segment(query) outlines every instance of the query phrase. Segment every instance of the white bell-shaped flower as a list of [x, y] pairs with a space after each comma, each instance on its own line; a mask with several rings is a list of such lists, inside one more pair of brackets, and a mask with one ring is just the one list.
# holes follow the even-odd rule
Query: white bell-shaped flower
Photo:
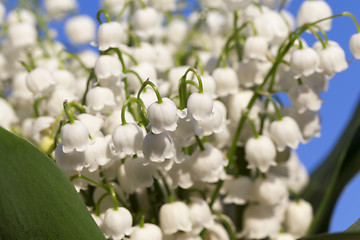
[[167, 203], [161, 206], [159, 214], [160, 227], [161, 227], [163, 233], [167, 235], [173, 234], [177, 232], [178, 231], [188, 232], [192, 230], [192, 224], [190, 218], [190, 212], [188, 207], [184, 202], [178, 201], [176, 201], [171, 203]]
[[[314, 22], [319, 20], [325, 18], [332, 16], [332, 11], [328, 3], [322, 0], [318, 0], [314, 1], [306, 0], [301, 5], [298, 11], [297, 16], [297, 25], [300, 26]], [[331, 19], [324, 21], [317, 23], [317, 26], [321, 27], [323, 31], [329, 31], [331, 28]]]
[[268, 49], [268, 43], [264, 37], [258, 36], [249, 36], [246, 40], [243, 49], [243, 57], [244, 61], [247, 61], [251, 59], [254, 60], [264, 61], [266, 60], [266, 56]]
[[245, 158], [248, 162], [248, 168], [253, 169], [258, 168], [263, 173], [267, 172], [270, 166], [275, 166], [276, 164], [275, 160], [276, 156], [276, 149], [274, 144], [272, 140], [268, 137], [264, 135], [261, 135], [257, 138], [253, 137], [248, 140], [245, 145]]
[[305, 48], [301, 49], [297, 49], [292, 52], [290, 62], [290, 66], [291, 68], [294, 72], [296, 74], [295, 77], [308, 76], [314, 73], [319, 70], [320, 60], [318, 53], [313, 49], [311, 48]]
[[110, 154], [109, 153], [109, 144], [107, 138], [103, 137], [98, 137], [94, 139], [94, 143], [88, 145], [85, 151], [85, 167], [87, 167], [89, 172], [93, 172], [97, 170], [99, 166], [103, 166], [110, 162], [111, 158]]
[[351, 36], [349, 43], [349, 47], [351, 52], [355, 59], [360, 59], [360, 33], [356, 33]]
[[238, 76], [240, 85], [246, 87], [244, 88], [249, 88], [255, 85], [261, 85], [264, 80], [265, 75], [266, 75], [270, 68], [271, 68], [272, 64], [270, 61], [261, 61], [249, 59], [248, 61], [244, 61], [239, 64], [238, 69]]
[[287, 146], [293, 149], [297, 149], [298, 146], [301, 141], [303, 141], [302, 135], [298, 125], [293, 118], [286, 116], [279, 120], [273, 121], [270, 126], [270, 134], [276, 145], [278, 151], [283, 151], [285, 148]]
[[236, 92], [238, 87], [238, 78], [236, 72], [233, 68], [229, 67], [224, 67], [226, 68], [217, 68], [213, 71], [212, 75], [215, 81], [216, 85], [216, 93], [219, 97], [223, 97]]
[[77, 1], [75, 0], [64, 0], [60, 1], [56, 0], [45, 0], [44, 3], [46, 11], [47, 9], [48, 14], [56, 19], [60, 19], [64, 17], [66, 13], [68, 13], [72, 11], [75, 11], [77, 7]]
[[237, 9], [244, 9], [251, 4], [251, 0], [226, 0], [224, 1], [228, 10]]
[[215, 222], [213, 225], [208, 228], [207, 229], [205, 233], [205, 239], [218, 240], [230, 240], [230, 239], [229, 235], [227, 231], [221, 223], [219, 223]]
[[345, 53], [341, 46], [337, 43], [333, 41], [329, 41], [325, 49], [322, 47], [320, 42], [316, 42], [313, 47], [318, 52], [320, 60], [320, 64], [319, 68], [324, 71], [324, 73], [331, 76], [336, 73], [341, 72], [347, 69], [348, 67], [348, 62], [347, 64]]
[[133, 232], [132, 225], [132, 216], [130, 212], [130, 211], [125, 208], [119, 206], [118, 210], [113, 210], [115, 209], [110, 208], [105, 212], [103, 220], [102, 229], [106, 237], [111, 238], [114, 240], [119, 240], [123, 239], [125, 235], [129, 235]]
[[131, 235], [130, 236], [130, 240], [141, 240], [148, 239], [157, 240], [161, 240], [163, 239], [163, 235], [161, 230], [157, 225], [149, 223], [144, 223], [144, 226], [137, 226], [133, 227], [133, 231]]
[[93, 40], [94, 40], [96, 27], [94, 20], [90, 17], [86, 15], [79, 15], [73, 17], [66, 21], [65, 26], [65, 30], [68, 37], [73, 44], [83, 44], [88, 43]]
[[104, 120], [99, 116], [95, 116], [90, 114], [84, 113], [77, 116], [77, 118], [86, 126], [89, 131], [90, 136], [93, 138], [99, 137], [103, 137], [103, 132], [102, 134], [101, 129], [104, 123]]
[[300, 193], [308, 183], [309, 181], [309, 175], [305, 167], [301, 162], [299, 158], [295, 152], [291, 151], [289, 157], [286, 162], [278, 164], [277, 166], [271, 168], [271, 173], [280, 176], [286, 183], [289, 189], [290, 189], [296, 193]]
[[243, 232], [245, 236], [249, 239], [263, 239], [267, 237], [274, 238], [279, 234], [280, 228], [280, 223], [275, 216], [273, 208], [261, 205], [249, 205], [245, 210], [243, 217], [244, 228]]
[[172, 142], [169, 136], [164, 132], [163, 132], [159, 134], [155, 134], [151, 132], [148, 132], [144, 139], [142, 148], [145, 159], [152, 162], [159, 163], [163, 162], [167, 159], [172, 159], [175, 155], [174, 149], [172, 145]]
[[133, 16], [133, 20], [134, 34], [143, 40], [146, 40], [152, 37], [156, 34], [159, 29], [161, 22], [161, 18], [159, 14], [154, 8], [150, 7], [145, 7], [147, 8], [141, 8], [136, 10]]
[[[128, 69], [137, 73], [144, 82], [147, 78], [148, 79], [152, 82], [157, 86], [158, 86], [157, 81], [157, 73], [155, 68], [154, 65], [147, 62], [141, 62], [140, 64], [132, 66]], [[141, 85], [140, 81], [135, 74], [133, 74], [129, 73], [127, 76], [127, 80], [128, 88], [130, 92], [136, 92], [140, 89]]]
[[265, 11], [254, 19], [254, 24], [259, 36], [263, 37], [270, 43], [276, 44], [276, 45], [281, 43], [288, 35], [289, 31], [289, 29], [285, 21], [279, 13], [275, 11], [269, 10]]
[[31, 48], [35, 46], [37, 42], [37, 31], [34, 25], [29, 23], [23, 22], [12, 25], [10, 25], [8, 31], [8, 36], [10, 43], [15, 49], [22, 50]]
[[78, 99], [73, 92], [67, 89], [59, 87], [56, 87], [54, 91], [52, 92], [50, 97], [47, 99], [46, 104], [46, 108], [48, 115], [55, 117], [57, 117], [63, 109], [63, 103], [66, 99], [69, 103], [70, 102], [78, 100]]
[[288, 94], [290, 99], [294, 106], [301, 115], [303, 113], [308, 109], [312, 111], [317, 111], [321, 108], [322, 102], [321, 98], [320, 100], [320, 95], [310, 86], [306, 84], [302, 84], [300, 85], [295, 85], [290, 89]]
[[119, 153], [119, 154], [132, 155], [141, 153], [144, 137], [143, 131], [137, 124], [133, 123], [127, 123], [129, 124], [122, 125], [118, 125], [115, 129], [112, 134], [112, 141], [114, 145], [115, 151]]
[[16, 23], [25, 22], [31, 24], [35, 26], [37, 22], [35, 14], [31, 11], [25, 8], [16, 8], [8, 12], [6, 22], [9, 25], [18, 24]]
[[107, 113], [113, 109], [116, 106], [114, 94], [109, 88], [101, 87], [94, 87], [89, 90], [86, 96], [86, 106], [87, 110], [91, 113], [96, 113], [98, 112], [103, 113]]
[[187, 189], [193, 186], [194, 183], [192, 174], [191, 173], [191, 158], [190, 158], [186, 156], [184, 161], [178, 164], [174, 164], [170, 170], [169, 169], [168, 173], [174, 183], [175, 184], [180, 187], [184, 189]]
[[225, 204], [231, 204], [242, 205], [246, 204], [249, 199], [250, 193], [250, 191], [252, 187], [252, 182], [250, 178], [245, 176], [241, 176], [237, 178], [228, 177], [228, 178], [224, 180], [223, 188], [222, 186], [221, 193], [225, 196], [223, 200]]
[[0, 98], [0, 113], [1, 111], [0, 118], [0, 126], [4, 128], [9, 130], [12, 124], [17, 123], [19, 119], [18, 118], [14, 110], [8, 102], [2, 98]]
[[85, 156], [84, 152], [73, 151], [65, 153], [63, 150], [63, 144], [60, 144], [56, 147], [55, 152], [55, 159], [58, 166], [64, 171], [80, 171], [84, 168], [85, 160]]
[[162, 12], [170, 11], [174, 11], [176, 8], [176, 0], [150, 0], [149, 5]]
[[124, 43], [127, 40], [127, 36], [125, 27], [121, 24], [118, 22], [107, 22], [100, 24], [97, 34], [97, 39], [98, 47], [100, 51], [105, 51], [110, 48], [119, 48], [123, 42]]
[[168, 41], [176, 46], [181, 46], [179, 45], [183, 42], [187, 35], [188, 31], [188, 24], [184, 20], [178, 19], [173, 19], [168, 25], [166, 29], [166, 37]]
[[157, 169], [156, 165], [152, 164], [146, 164], [146, 160], [143, 158], [137, 157], [139, 158], [132, 158], [126, 159], [126, 160], [124, 164], [126, 175], [127, 176], [129, 181], [131, 181], [135, 188], [143, 188], [150, 187], [153, 185], [154, 179], [152, 178], [157, 177]]
[[189, 97], [187, 101], [187, 105], [188, 113], [196, 120], [204, 120], [210, 118], [213, 108], [213, 101], [210, 95], [206, 92], [202, 93], [194, 92]]
[[52, 90], [56, 83], [55, 81], [49, 72], [43, 68], [37, 68], [28, 73], [28, 74], [26, 78], [26, 84], [30, 91], [31, 91], [36, 95], [45, 95], [49, 93]]
[[207, 202], [201, 198], [197, 197], [190, 197], [190, 204], [188, 204], [188, 206], [190, 213], [190, 218], [192, 225], [192, 232], [196, 234], [198, 234], [205, 228], [207, 228], [212, 227], [210, 226], [214, 224], [214, 218], [211, 212], [211, 210]]
[[80, 121], [76, 120], [75, 121], [75, 122], [71, 124], [72, 123], [65, 124], [61, 129], [61, 138], [63, 146], [62, 149], [64, 153], [68, 153], [74, 151], [74, 150], [78, 152], [83, 152], [85, 151], [90, 140], [89, 137], [89, 132], [85, 125]]
[[295, 201], [290, 202], [287, 209], [286, 214], [285, 224], [286, 230], [290, 233], [294, 234], [297, 237], [301, 237], [305, 236], [306, 233], [309, 228], [311, 223], [313, 219], [313, 210], [311, 204], [302, 199], [297, 202]]
[[122, 66], [120, 61], [117, 57], [110, 55], [102, 55], [101, 56], [100, 55], [95, 63], [94, 70], [94, 71], [98, 81], [101, 83], [107, 80], [111, 80], [115, 78], [115, 79], [121, 76], [122, 74]]
[[162, 98], [163, 102], [162, 103], [158, 103], [158, 101], [150, 105], [147, 110], [147, 114], [150, 122], [152, 132], [156, 134], [158, 134], [166, 130], [167, 131], [175, 131], [175, 130], [177, 126], [176, 122], [178, 117], [177, 113], [178, 109], [173, 101], [167, 98]]
[[274, 206], [280, 203], [283, 198], [288, 198], [288, 193], [287, 186], [284, 181], [280, 178], [275, 176], [269, 175], [264, 179], [260, 177], [256, 179], [253, 184], [252, 187], [251, 191], [252, 191], [251, 195], [253, 199], [263, 205], [270, 206]]
[[198, 150], [191, 155], [192, 166], [191, 170], [194, 177], [199, 180], [205, 182], [210, 183], [214, 183], [225, 177], [225, 173], [224, 166], [226, 166], [228, 162], [224, 157], [222, 152], [218, 149], [214, 147], [209, 144], [204, 145], [205, 150]]
[[198, 120], [196, 125], [195, 123], [195, 131], [196, 135], [201, 136], [208, 136], [212, 134], [213, 133], [220, 133], [226, 126], [226, 119], [227, 111], [225, 105], [220, 101], [216, 100], [215, 102], [214, 100], [213, 111], [210, 117], [210, 118], [203, 120]]
[[[103, 129], [104, 130], [106, 134], [112, 134], [115, 129], [118, 125], [122, 124], [121, 117], [121, 109], [116, 109], [110, 113], [110, 115], [105, 118]], [[134, 123], [136, 122], [133, 117], [132, 114], [127, 111], [125, 111], [125, 119], [127, 123]]]

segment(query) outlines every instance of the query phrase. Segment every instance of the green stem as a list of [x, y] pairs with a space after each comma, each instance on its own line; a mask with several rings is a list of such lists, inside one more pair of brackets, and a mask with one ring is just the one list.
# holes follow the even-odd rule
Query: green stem
[[282, 115], [279, 108], [271, 96], [267, 96], [268, 100], [271, 102], [274, 107], [278, 120], [282, 120]]
[[168, 196], [169, 203], [173, 203], [174, 202], [174, 198], [170, 189], [164, 176], [160, 170], [158, 170], [158, 173], [162, 180], [167, 194]]
[[94, 77], [96, 77], [95, 75], [94, 68], [93, 70], [92, 68], [89, 76], [87, 80], [86, 87], [84, 94], [82, 98], [82, 105], [86, 105], [86, 98], [88, 91], [89, 91], [91, 82]]
[[158, 104], [162, 104], [163, 102], [163, 101], [157, 88], [154, 83], [153, 83], [147, 79], [142, 85], [138, 92], [137, 98], [140, 98], [140, 95], [141, 93], [147, 85], [150, 85], [153, 89], [157, 97], [158, 103]]
[[100, 198], [98, 200], [95, 206], [95, 212], [96, 216], [100, 216], [100, 205], [102, 201], [106, 196], [111, 195], [109, 194], [111, 193], [107, 192], [103, 194], [102, 194]]
[[110, 48], [105, 51], [101, 52], [101, 54], [103, 54], [107, 55], [113, 53], [111, 52], [115, 52], [117, 55], [121, 63], [122, 67], [122, 72], [125, 73], [126, 73], [126, 68], [125, 63], [123, 58], [122, 53], [119, 48]]
[[101, 23], [102, 25], [102, 22], [100, 18], [101, 14], [103, 13], [106, 18], [106, 22], [110, 22], [110, 18], [109, 15], [104, 9], [100, 9], [97, 13], [96, 17], [100, 25]]
[[125, 102], [122, 107], [121, 113], [121, 117], [122, 125], [126, 125], [127, 123], [125, 117], [125, 111], [127, 106], [132, 103], [136, 103], [141, 107], [143, 111], [142, 111], [145, 115], [146, 113], [146, 108], [143, 102], [140, 98], [128, 98]]
[[116, 18], [116, 22], [119, 22], [120, 21], [122, 16], [126, 9], [128, 5], [132, 0], [127, 0], [124, 4], [122, 9], [121, 10], [119, 14]]
[[23, 61], [20, 62], [22, 66], [26, 69], [27, 72], [30, 72], [34, 69], [32, 67]]
[[132, 70], [127, 70], [127, 74], [131, 73], [135, 75], [139, 81], [142, 86], [143, 82], [143, 81], [138, 73]]
[[63, 103], [63, 105], [64, 111], [67, 117], [69, 118], [70, 124], [74, 124], [75, 123], [75, 119], [73, 114], [68, 103], [67, 104], [67, 100], [66, 99]]
[[200, 151], [204, 151], [205, 149], [205, 148], [200, 138], [198, 137], [200, 136], [195, 135], [195, 138], [199, 146], [200, 150]]
[[35, 101], [33, 106], [35, 118], [38, 118], [40, 116], [38, 108], [39, 108], [39, 104], [44, 100], [47, 98], [45, 97], [39, 97], [41, 98], [37, 98]]
[[214, 213], [224, 224], [230, 236], [230, 239], [233, 240], [237, 240], [236, 235], [229, 221], [228, 220], [222, 213], [214, 212]]
[[115, 211], [119, 210], [118, 209], [117, 197], [113, 187], [112, 185], [108, 184], [107, 187], [108, 191], [109, 191], [113, 200], [114, 208]]
[[258, 139], [259, 137], [259, 135], [253, 120], [250, 118], [248, 114], [246, 114], [247, 119], [250, 124], [255, 138]]

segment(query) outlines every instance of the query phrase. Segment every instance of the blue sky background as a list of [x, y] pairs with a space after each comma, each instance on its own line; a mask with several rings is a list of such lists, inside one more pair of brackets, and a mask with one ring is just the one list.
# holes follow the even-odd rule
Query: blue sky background
[[[347, 71], [337, 74], [330, 82], [329, 91], [321, 95], [324, 103], [320, 111], [322, 122], [321, 137], [314, 139], [304, 146], [300, 146], [297, 152], [309, 171], [313, 171], [327, 155], [337, 141], [350, 118], [353, 110], [359, 100], [360, 92], [360, 62], [354, 60], [350, 52], [348, 44], [350, 38], [356, 31], [355, 23], [348, 17], [333, 19], [333, 28], [328, 34], [329, 39], [336, 41], [344, 48], [347, 58], [351, 63]], [[343, 193], [336, 207], [330, 230], [333, 232], [344, 230], [360, 217], [360, 208], [357, 206], [360, 201], [360, 174], [350, 183]], [[327, 0], [328, 4], [332, 7], [334, 15], [346, 11], [350, 11], [360, 20], [360, 0]], [[79, 13], [95, 17], [100, 4], [100, 0], [78, 0], [79, 6]], [[295, 16], [303, 0], [292, 0], [287, 9]], [[64, 34], [61, 28], [62, 24], [54, 23], [51, 25], [59, 30], [59, 35], [60, 39], [64, 39]], [[311, 45], [314, 38], [308, 35], [307, 39]]]

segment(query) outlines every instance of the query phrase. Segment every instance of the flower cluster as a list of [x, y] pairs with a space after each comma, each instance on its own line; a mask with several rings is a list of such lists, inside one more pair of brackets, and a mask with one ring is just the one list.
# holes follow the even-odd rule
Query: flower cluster
[[[74, 12], [78, 6], [75, 0], [45, 0], [46, 18], [35, 9], [20, 7], [6, 12], [4, 6], [0, 4], [0, 21], [3, 27], [0, 57], [0, 88], [4, 96], [0, 101], [0, 125], [24, 136], [55, 160], [58, 166], [69, 176], [77, 191], [91, 198], [89, 210], [106, 237], [113, 239], [208, 239], [215, 240], [238, 239], [294, 239], [304, 236], [309, 228], [313, 217], [312, 206], [298, 196], [308, 182], [308, 174], [295, 152], [299, 145], [320, 136], [320, 118], [318, 112], [322, 104], [320, 93], [327, 90], [330, 78], [349, 67], [341, 45], [327, 38], [333, 18], [352, 15], [348, 13], [334, 15], [326, 2], [321, 0], [303, 1], [296, 19], [283, 8], [287, 1], [273, 0], [225, 0], [199, 1], [201, 11], [194, 10], [185, 20], [181, 4], [174, 0], [121, 1], [103, 0], [103, 8], [97, 14], [98, 28], [93, 18], [83, 15], [76, 15], [66, 18], [65, 31], [72, 47], [93, 46], [75, 53], [69, 51], [56, 37], [55, 31], [45, 26], [48, 19], [60, 21]], [[350, 37], [350, 48], [355, 58], [360, 58], [360, 32]], [[311, 33], [317, 41], [310, 47], [302, 37], [302, 33]], [[286, 93], [291, 101], [291, 106], [284, 106], [277, 93]]]

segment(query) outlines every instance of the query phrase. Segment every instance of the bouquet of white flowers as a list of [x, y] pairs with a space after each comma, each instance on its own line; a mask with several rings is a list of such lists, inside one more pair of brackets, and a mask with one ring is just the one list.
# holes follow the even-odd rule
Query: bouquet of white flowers
[[[331, 77], [349, 67], [342, 46], [327, 36], [333, 20], [342, 17], [352, 17], [356, 27], [350, 39], [350, 49], [355, 59], [360, 58], [360, 27], [354, 16], [348, 11], [334, 15], [329, 5], [323, 0], [303, 1], [296, 19], [285, 9], [287, 0], [213, 0], [209, 1], [141, 0], [104, 0], [95, 20], [89, 16], [76, 14], [77, 2], [73, 0], [45, 0], [43, 6], [34, 0], [23, 2], [6, 13], [5, 6], [0, 4], [2, 35], [0, 43], [0, 193], [0, 239], [91, 239], [174, 240], [178, 239], [199, 240], [254, 239], [291, 240], [309, 236], [305, 239], [360, 239], [360, 229], [356, 222], [347, 232], [312, 237], [311, 235], [326, 232], [333, 207], [343, 187], [359, 170], [360, 107], [329, 157], [310, 177], [295, 151], [299, 146], [320, 135], [320, 117], [318, 112], [323, 102], [319, 93], [326, 91]], [[69, 42], [65, 44], [57, 40], [56, 32], [48, 24], [54, 21], [65, 21], [64, 28]], [[309, 46], [302, 36], [306, 32], [316, 39], [314, 46]], [[291, 105], [284, 106], [280, 93], [288, 95]]]

